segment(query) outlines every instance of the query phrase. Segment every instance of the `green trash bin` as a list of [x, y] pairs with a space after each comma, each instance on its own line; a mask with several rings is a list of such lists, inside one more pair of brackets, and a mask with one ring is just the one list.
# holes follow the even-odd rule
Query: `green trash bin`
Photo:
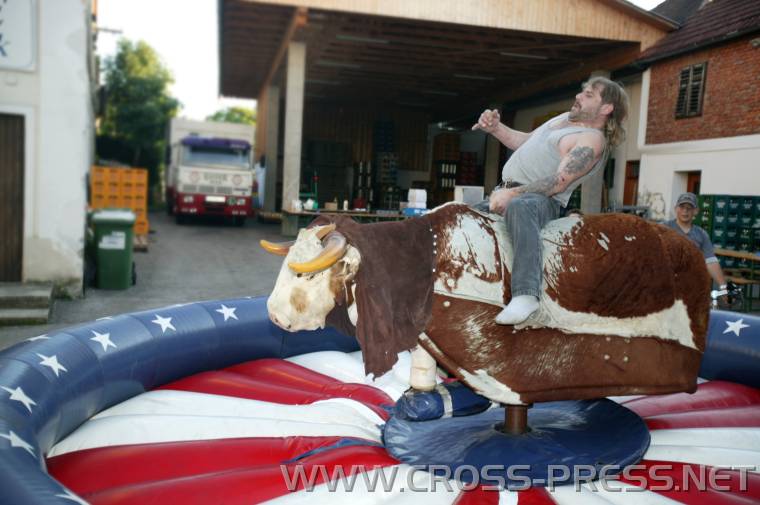
[[133, 245], [133, 228], [136, 217], [130, 209], [101, 209], [94, 212], [92, 216], [96, 252], [96, 286], [100, 289], [126, 289], [132, 285]]

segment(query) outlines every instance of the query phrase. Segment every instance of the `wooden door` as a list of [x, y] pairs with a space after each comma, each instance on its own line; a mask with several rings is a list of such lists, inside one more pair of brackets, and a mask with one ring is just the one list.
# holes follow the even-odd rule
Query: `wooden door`
[[687, 191], [696, 194], [700, 194], [701, 171], [696, 171], [692, 172], [687, 172]]
[[24, 201], [24, 117], [19, 115], [0, 114], [0, 281], [17, 282], [21, 281], [22, 269], [22, 256]]
[[626, 169], [623, 200], [623, 205], [637, 205], [638, 186], [639, 178], [639, 160], [634, 161], [628, 161], [626, 164]]

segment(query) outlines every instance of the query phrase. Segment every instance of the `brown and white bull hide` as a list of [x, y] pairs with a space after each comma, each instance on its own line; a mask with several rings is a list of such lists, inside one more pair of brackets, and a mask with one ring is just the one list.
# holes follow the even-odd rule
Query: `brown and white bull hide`
[[[442, 367], [491, 400], [510, 404], [634, 394], [652, 394], [694, 390], [706, 332], [709, 309], [709, 279], [700, 252], [686, 239], [668, 229], [631, 216], [614, 214], [561, 219], [549, 223], [542, 232], [544, 279], [540, 310], [520, 327], [495, 325], [494, 318], [509, 299], [512, 250], [501, 217], [480, 213], [460, 204], [445, 204], [423, 217], [404, 222], [363, 225], [339, 218], [336, 224], [351, 244], [343, 259], [327, 270], [299, 277], [288, 270], [287, 263], [312, 257], [320, 247], [314, 231], [302, 231], [286, 260], [268, 306], [274, 322], [294, 331], [331, 324], [357, 337], [362, 347], [367, 372], [379, 375], [391, 368], [397, 353], [420, 344]], [[325, 217], [313, 225], [326, 224]]]

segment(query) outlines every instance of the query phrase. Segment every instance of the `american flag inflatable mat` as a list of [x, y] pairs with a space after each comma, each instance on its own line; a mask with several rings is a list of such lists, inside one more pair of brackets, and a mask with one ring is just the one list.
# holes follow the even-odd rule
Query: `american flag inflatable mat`
[[[250, 504], [254, 503], [441, 504], [683, 504], [735, 505], [760, 502], [760, 318], [729, 312], [713, 312], [697, 393], [612, 399], [644, 418], [652, 439], [641, 461], [621, 473], [579, 480], [575, 484], [501, 489], [480, 485], [470, 477], [465, 485], [453, 475], [442, 475], [396, 461], [383, 447], [383, 429], [395, 402], [408, 387], [410, 359], [403, 353], [392, 371], [376, 379], [366, 377], [356, 341], [331, 330], [288, 334], [268, 322], [264, 297], [189, 304], [107, 318], [26, 341], [0, 353], [0, 504]], [[616, 444], [616, 440], [599, 438], [599, 444]]]

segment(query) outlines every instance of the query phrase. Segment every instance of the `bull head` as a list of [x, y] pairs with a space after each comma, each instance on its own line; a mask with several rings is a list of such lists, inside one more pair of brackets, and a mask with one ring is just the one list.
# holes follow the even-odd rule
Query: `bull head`
[[269, 252], [286, 257], [267, 305], [270, 318], [275, 324], [289, 331], [310, 330], [324, 327], [327, 315], [334, 307], [338, 299], [353, 300], [351, 284], [359, 265], [360, 257], [356, 249], [348, 245], [345, 236], [335, 229], [335, 224], [301, 229], [296, 240], [292, 242], [277, 244], [262, 240], [260, 245]]

